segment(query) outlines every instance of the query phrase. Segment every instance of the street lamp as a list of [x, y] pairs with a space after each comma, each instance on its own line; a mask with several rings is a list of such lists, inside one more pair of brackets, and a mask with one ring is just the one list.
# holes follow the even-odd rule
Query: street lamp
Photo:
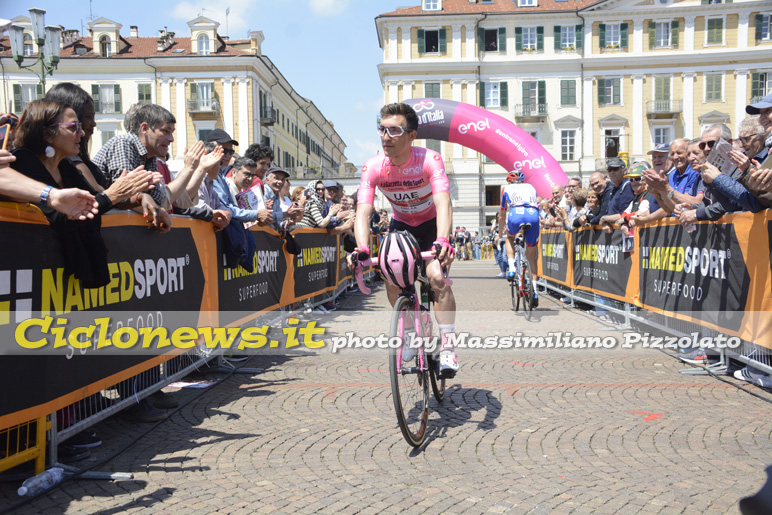
[[[10, 35], [11, 48], [14, 60], [20, 68], [30, 70], [38, 76], [44, 93], [45, 93], [46, 75], [52, 75], [58, 64], [60, 57], [61, 27], [45, 26], [45, 10], [37, 8], [29, 9], [33, 30], [34, 41], [38, 48], [38, 56], [35, 62], [26, 66], [22, 64], [24, 60], [24, 28], [16, 24], [11, 26]], [[40, 64], [40, 71], [33, 69], [37, 64]]]

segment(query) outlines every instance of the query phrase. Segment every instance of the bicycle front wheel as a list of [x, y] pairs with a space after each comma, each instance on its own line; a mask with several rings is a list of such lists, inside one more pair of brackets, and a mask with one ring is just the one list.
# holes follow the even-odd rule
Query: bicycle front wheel
[[527, 320], [530, 320], [533, 308], [534, 294], [534, 288], [533, 279], [529, 263], [525, 260], [522, 265], [522, 269], [523, 285], [522, 289], [523, 293], [523, 300], [524, 312]]
[[[429, 394], [428, 387], [428, 370], [426, 366], [421, 370], [420, 359], [424, 352], [422, 347], [417, 350], [414, 357], [409, 360], [404, 360], [402, 354], [402, 346], [390, 346], [390, 356], [389, 362], [392, 396], [399, 426], [404, 437], [411, 446], [418, 447], [424, 442], [428, 423]], [[399, 297], [395, 303], [392, 315], [390, 330], [390, 337], [399, 337], [404, 343], [405, 329], [413, 324], [413, 301], [406, 297]]]

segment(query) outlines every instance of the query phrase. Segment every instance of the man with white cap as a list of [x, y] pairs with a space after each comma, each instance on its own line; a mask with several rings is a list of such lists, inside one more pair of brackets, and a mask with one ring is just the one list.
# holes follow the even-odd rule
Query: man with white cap
[[[759, 115], [759, 122], [764, 129], [766, 138], [764, 146], [768, 149], [772, 147], [772, 94], [769, 94], [760, 101], [746, 106], [746, 113], [753, 115]], [[769, 162], [769, 155], [763, 163], [759, 163], [751, 168], [751, 177], [748, 183], [750, 188], [772, 192], [772, 167]]]

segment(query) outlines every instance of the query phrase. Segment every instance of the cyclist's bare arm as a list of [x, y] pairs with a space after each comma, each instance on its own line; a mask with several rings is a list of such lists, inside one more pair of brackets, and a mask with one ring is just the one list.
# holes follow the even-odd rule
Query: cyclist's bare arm
[[[450, 234], [452, 222], [452, 208], [449, 192], [438, 192], [433, 195], [433, 199], [436, 210], [437, 236], [448, 238]], [[442, 265], [448, 267], [452, 262], [452, 257], [447, 255], [446, 247], [443, 247], [440, 254], [439, 259]]]
[[369, 247], [370, 227], [370, 218], [374, 208], [372, 204], [358, 203], [356, 211], [354, 232], [356, 243], [359, 248]]

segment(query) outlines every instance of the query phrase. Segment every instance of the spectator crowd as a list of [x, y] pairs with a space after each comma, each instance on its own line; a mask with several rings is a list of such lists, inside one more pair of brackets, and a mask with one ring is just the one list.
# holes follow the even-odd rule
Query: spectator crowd
[[[80, 279], [86, 288], [105, 286], [110, 281], [106, 247], [100, 233], [101, 215], [113, 209], [131, 209], [144, 217], [148, 228], [168, 233], [174, 222], [170, 214], [193, 217], [211, 223], [212, 231], [223, 231], [226, 244], [226, 266], [251, 268], [255, 242], [248, 228], [252, 225], [270, 226], [286, 239], [288, 252], [299, 253], [291, 232], [301, 228], [320, 228], [341, 236], [345, 250], [352, 251], [357, 195], [346, 195], [341, 184], [333, 180], [313, 180], [307, 184], [291, 185], [290, 172], [275, 164], [272, 148], [256, 143], [248, 145], [242, 156], [235, 153], [239, 143], [223, 130], [216, 129], [184, 151], [182, 168], [173, 177], [167, 164], [177, 122], [171, 112], [157, 104], [145, 103], [132, 105], [125, 115], [125, 134], [115, 136], [90, 155], [89, 143], [96, 127], [94, 104], [91, 95], [75, 84], [61, 83], [52, 88], [44, 98], [29, 102], [20, 118], [3, 114], [0, 125], [9, 125], [9, 134], [0, 153], [0, 197], [39, 205], [62, 244], [66, 271]], [[565, 186], [555, 185], [550, 198], [540, 199], [540, 227], [570, 230], [593, 225], [608, 233], [618, 230], [628, 237], [636, 228], [670, 216], [692, 231], [696, 221], [718, 221], [725, 214], [742, 211], [757, 212], [772, 206], [772, 167], [767, 157], [772, 143], [772, 94], [745, 108], [750, 116], [741, 122], [736, 139], [725, 124], [711, 125], [697, 139], [680, 139], [653, 147], [648, 153], [651, 162], [639, 161], [628, 166], [620, 157], [608, 158], [606, 170], [590, 174], [588, 190], [574, 177]], [[508, 264], [498, 244], [498, 215], [487, 235], [458, 226], [451, 235], [458, 260], [480, 260], [482, 247], [492, 244], [503, 278]], [[128, 413], [139, 421], [157, 420], [163, 415], [157, 407], [170, 405], [160, 394], [151, 400], [139, 403]], [[389, 214], [383, 209], [372, 214], [369, 224], [374, 235], [389, 231]], [[720, 169], [712, 163], [711, 152], [723, 149], [732, 165]], [[739, 373], [748, 381], [767, 376], [748, 366]], [[692, 362], [705, 362], [710, 358], [696, 354], [683, 357]]]
[[[242, 156], [235, 153], [239, 143], [222, 129], [214, 129], [183, 152], [182, 168], [173, 176], [167, 164], [177, 122], [173, 114], [162, 106], [150, 103], [132, 104], [123, 120], [126, 133], [113, 137], [96, 150], [89, 147], [96, 125], [95, 106], [91, 95], [74, 83], [59, 83], [42, 98], [29, 102], [21, 115], [0, 115], [0, 126], [7, 128], [0, 153], [0, 199], [34, 203], [42, 209], [62, 247], [66, 274], [73, 274], [85, 288], [97, 288], [109, 284], [108, 249], [101, 235], [101, 216], [113, 209], [132, 210], [144, 217], [148, 228], [166, 234], [175, 222], [171, 215], [192, 217], [210, 223], [213, 231], [224, 233], [226, 266], [252, 270], [255, 240], [248, 228], [253, 225], [272, 227], [286, 240], [289, 253], [300, 253], [291, 232], [301, 228], [320, 228], [341, 236], [345, 248], [353, 250], [356, 195], [347, 196], [341, 184], [333, 180], [316, 180], [293, 188], [289, 171], [275, 164], [272, 148], [256, 143], [248, 146]], [[164, 410], [177, 404], [160, 391], [124, 410], [123, 415], [138, 422], [153, 422], [167, 417]], [[95, 433], [85, 431], [69, 439], [59, 450], [60, 461], [74, 461], [88, 457], [88, 449], [101, 443]], [[389, 218], [385, 209], [371, 216], [371, 230], [377, 234], [388, 230]], [[320, 312], [335, 308], [331, 301], [326, 308], [319, 305]]]

